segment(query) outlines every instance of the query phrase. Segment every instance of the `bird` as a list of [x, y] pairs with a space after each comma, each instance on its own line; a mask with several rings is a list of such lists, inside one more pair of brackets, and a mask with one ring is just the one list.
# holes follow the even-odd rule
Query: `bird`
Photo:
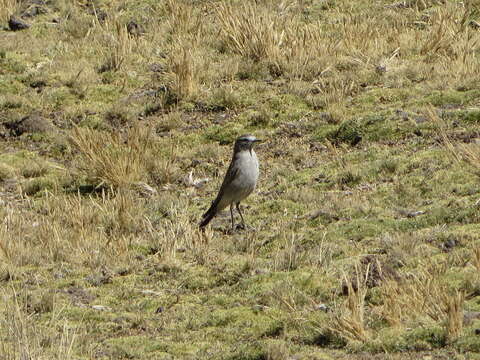
[[240, 206], [240, 202], [249, 196], [255, 190], [259, 174], [259, 162], [256, 154], [253, 148], [255, 144], [262, 141], [250, 134], [240, 136], [235, 141], [232, 158], [224, 179], [217, 196], [211, 204], [210, 208], [203, 214], [199, 227], [203, 230], [208, 224], [217, 214], [228, 206], [230, 206], [230, 210], [232, 230], [235, 230], [233, 207], [235, 206], [240, 215], [242, 228], [246, 226]]

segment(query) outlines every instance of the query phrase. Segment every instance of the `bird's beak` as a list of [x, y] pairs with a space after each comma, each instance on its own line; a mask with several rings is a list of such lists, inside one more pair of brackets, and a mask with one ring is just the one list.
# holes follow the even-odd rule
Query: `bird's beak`
[[257, 143], [262, 142], [264, 141], [260, 139], [256, 139], [252, 142]]

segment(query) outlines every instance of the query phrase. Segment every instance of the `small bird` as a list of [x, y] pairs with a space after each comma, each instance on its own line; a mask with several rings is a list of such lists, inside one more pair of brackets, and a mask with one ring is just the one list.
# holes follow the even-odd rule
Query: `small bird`
[[253, 149], [253, 145], [261, 141], [252, 135], [242, 135], [235, 140], [233, 155], [231, 162], [227, 171], [221, 187], [216, 198], [212, 203], [207, 212], [203, 216], [199, 225], [202, 230], [217, 214], [228, 206], [230, 206], [232, 230], [235, 228], [233, 210], [234, 204], [239, 213], [242, 221], [242, 227], [245, 228], [245, 222], [240, 207], [240, 202], [250, 195], [254, 190], [256, 186], [259, 174], [259, 163], [255, 152]]

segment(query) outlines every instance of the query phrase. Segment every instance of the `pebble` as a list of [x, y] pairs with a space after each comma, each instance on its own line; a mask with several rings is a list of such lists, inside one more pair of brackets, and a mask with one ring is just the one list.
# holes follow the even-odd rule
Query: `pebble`
[[17, 31], [27, 29], [31, 26], [30, 25], [23, 21], [13, 16], [11, 16], [8, 22], [8, 25], [11, 31]]

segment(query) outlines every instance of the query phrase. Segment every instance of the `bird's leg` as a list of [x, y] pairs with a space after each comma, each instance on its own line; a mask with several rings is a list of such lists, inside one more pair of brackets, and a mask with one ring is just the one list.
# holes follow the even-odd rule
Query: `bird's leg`
[[233, 207], [234, 204], [232, 203], [230, 206], [231, 219], [232, 231], [233, 231], [235, 227], [234, 226], [234, 222]]
[[240, 202], [237, 202], [236, 204], [236, 208], [240, 215], [242, 223], [242, 228], [245, 229], [246, 229], [246, 225], [244, 220], [243, 215], [241, 211], [240, 204]]

